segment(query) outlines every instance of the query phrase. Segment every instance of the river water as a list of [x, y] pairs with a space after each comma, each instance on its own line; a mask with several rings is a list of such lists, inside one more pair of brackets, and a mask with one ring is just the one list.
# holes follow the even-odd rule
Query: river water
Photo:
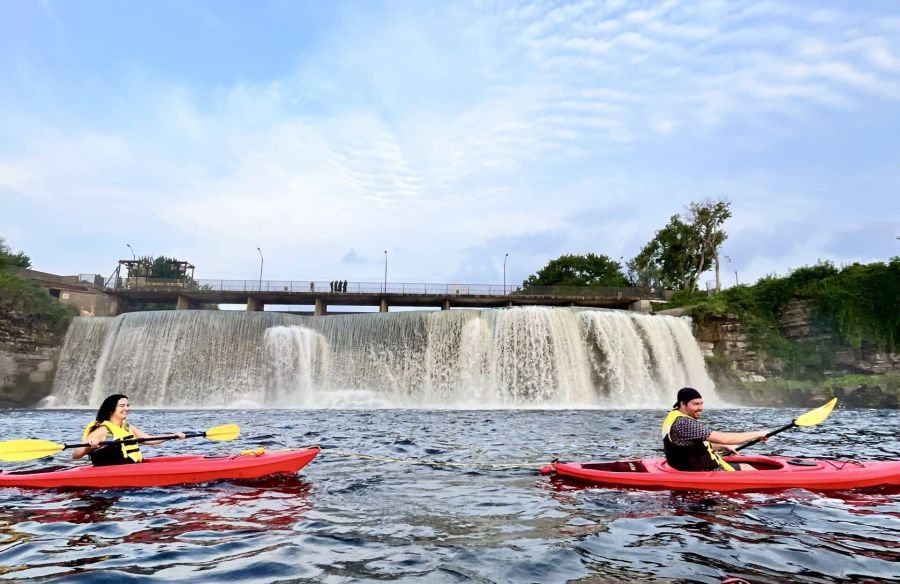
[[[223, 454], [258, 445], [275, 448], [320, 444], [324, 452], [296, 477], [244, 483], [222, 483], [185, 487], [91, 491], [0, 490], [0, 579], [18, 582], [478, 582], [719, 582], [737, 576], [753, 583], [900, 582], [900, 490], [818, 493], [797, 489], [774, 493], [726, 494], [585, 488], [541, 476], [536, 467], [557, 456], [562, 460], [610, 459], [659, 455], [660, 410], [501, 410], [479, 411], [379, 410], [133, 410], [129, 420], [146, 431], [201, 430], [224, 423], [240, 423], [244, 435], [232, 444], [192, 440], [145, 448], [145, 454], [202, 453]], [[895, 411], [837, 409], [821, 427], [790, 430], [751, 450], [760, 453], [884, 460], [900, 458], [900, 419]], [[0, 412], [0, 439], [38, 437], [61, 442], [76, 440], [93, 412], [68, 410], [13, 410]], [[758, 429], [783, 425], [803, 411], [780, 409], [735, 409], [705, 412], [706, 420], [721, 430]], [[5, 470], [42, 466], [45, 461], [0, 465]], [[68, 461], [65, 451], [51, 461]]]

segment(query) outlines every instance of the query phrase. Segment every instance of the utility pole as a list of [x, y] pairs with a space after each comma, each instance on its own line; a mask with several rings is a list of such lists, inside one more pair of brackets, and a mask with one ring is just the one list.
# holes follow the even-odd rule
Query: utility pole
[[509, 253], [507, 252], [504, 257], [503, 268], [503, 294], [505, 295], [507, 294], [506, 279], [506, 263]]
[[716, 285], [715, 287], [716, 293], [719, 293], [721, 289], [720, 276], [720, 258], [717, 252], [715, 260], [715, 277]]
[[257, 247], [260, 257], [260, 265], [259, 280], [259, 284], [258, 288], [261, 292], [262, 289], [262, 285], [261, 287], [262, 280], [264, 260], [260, 247]]
[[386, 249], [384, 252], [385, 259], [384, 266], [384, 276], [383, 293], [387, 294], [386, 293], [387, 273], [388, 261], [388, 257], [387, 259], [388, 252]]

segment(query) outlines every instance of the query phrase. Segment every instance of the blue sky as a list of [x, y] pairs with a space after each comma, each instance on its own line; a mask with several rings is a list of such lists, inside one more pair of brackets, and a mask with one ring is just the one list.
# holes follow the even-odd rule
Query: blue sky
[[195, 263], [198, 278], [253, 279], [259, 274], [258, 246], [264, 251], [264, 279], [381, 281], [387, 249], [390, 282], [501, 283], [504, 253], [508, 253], [507, 281], [517, 283], [559, 254], [592, 252], [630, 259], [668, 220], [693, 200], [724, 197], [732, 202], [722, 279], [747, 281], [825, 259], [841, 263], [882, 260], [900, 252], [900, 5], [893, 1], [800, 3], [703, 1], [691, 2], [170, 2], [134, 3], [7, 0], [0, 27], [0, 233], [14, 249], [29, 253], [37, 270], [110, 275], [118, 260], [131, 257], [126, 242], [142, 255], [168, 255]]

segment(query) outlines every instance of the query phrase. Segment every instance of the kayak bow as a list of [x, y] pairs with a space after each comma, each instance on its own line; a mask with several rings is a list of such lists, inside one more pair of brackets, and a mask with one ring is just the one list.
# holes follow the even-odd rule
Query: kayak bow
[[318, 446], [303, 449], [273, 452], [251, 451], [228, 457], [207, 457], [199, 455], [152, 457], [140, 463], [97, 467], [91, 466], [78, 466], [61, 470], [54, 469], [8, 472], [0, 473], [0, 487], [55, 488], [111, 488], [150, 487], [202, 483], [221, 480], [255, 479], [276, 475], [296, 473], [314, 459], [320, 450]]

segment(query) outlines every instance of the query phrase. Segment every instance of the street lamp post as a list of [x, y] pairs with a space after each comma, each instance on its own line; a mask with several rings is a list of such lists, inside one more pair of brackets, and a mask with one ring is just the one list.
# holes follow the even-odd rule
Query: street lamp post
[[387, 294], [386, 293], [387, 273], [387, 265], [388, 267], [387, 259], [387, 255], [388, 253], [386, 249], [384, 252], [385, 259], [384, 266], [384, 276], [383, 293]]
[[506, 279], [506, 264], [509, 253], [507, 252], [504, 257], [503, 268], [503, 294], [505, 295], [507, 294]]
[[136, 255], [130, 243], [126, 243], [126, 245], [130, 250], [132, 254], [133, 258], [133, 260], [136, 260]]
[[263, 270], [264, 260], [260, 247], [257, 247], [257, 251], [259, 252], [260, 257], [260, 261], [259, 284], [259, 289], [261, 292], [262, 286], [261, 288]]

